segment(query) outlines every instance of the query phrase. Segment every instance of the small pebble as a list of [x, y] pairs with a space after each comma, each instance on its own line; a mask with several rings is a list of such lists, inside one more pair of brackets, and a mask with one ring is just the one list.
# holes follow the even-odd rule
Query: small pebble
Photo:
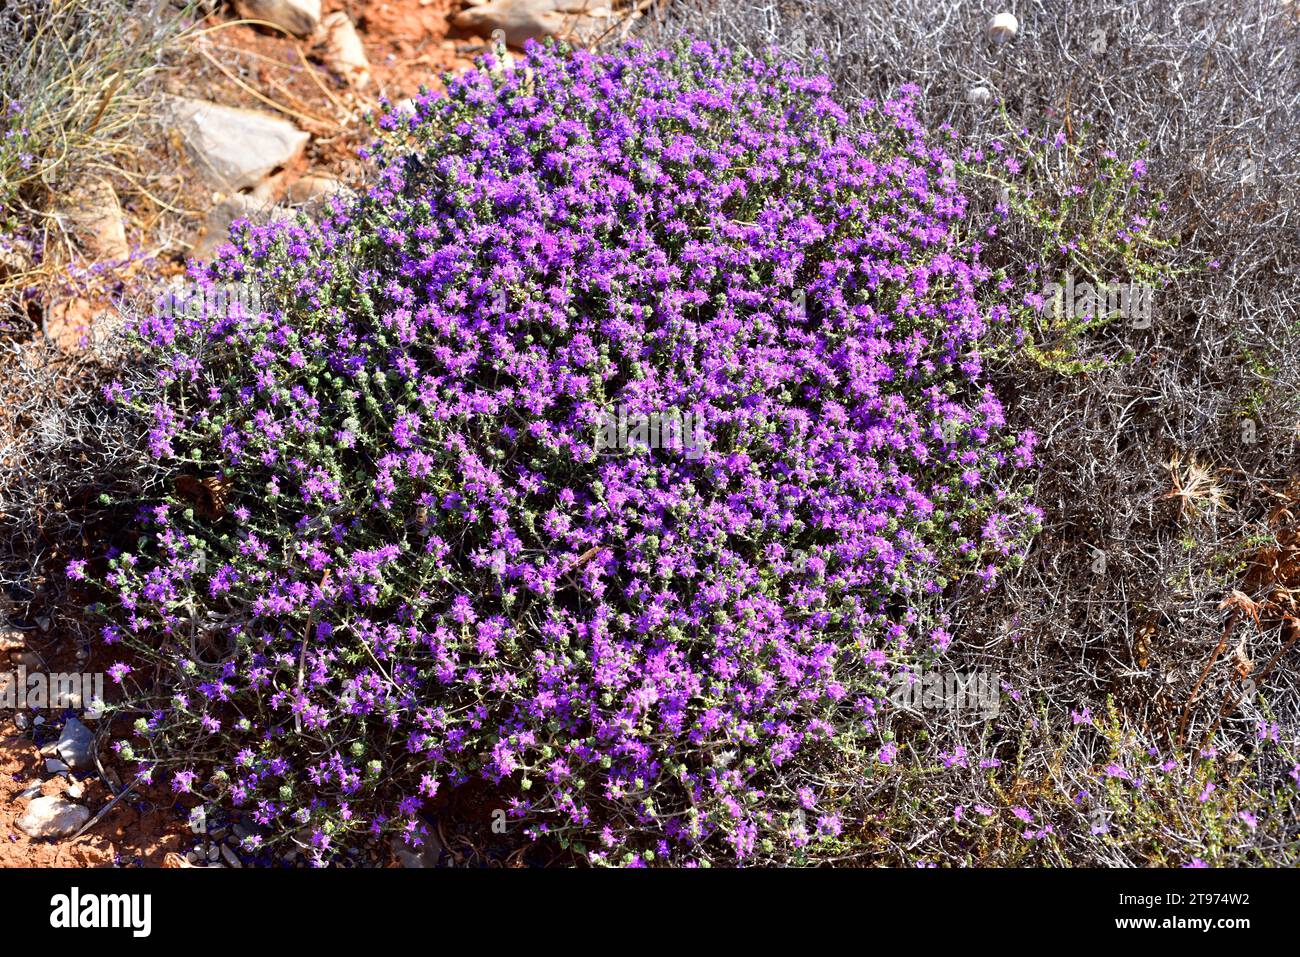
[[1004, 12], [995, 15], [989, 20], [986, 26], [986, 35], [991, 42], [1000, 43], [1007, 42], [1016, 36], [1019, 30], [1019, 21], [1014, 15], [1008, 12]]
[[18, 828], [33, 837], [58, 839], [72, 835], [91, 818], [89, 809], [55, 796], [41, 796], [30, 801], [23, 816], [17, 823]]
[[67, 720], [61, 732], [60, 737], [55, 746], [59, 755], [70, 767], [80, 770], [89, 770], [95, 766], [95, 735], [88, 727], [73, 716]]

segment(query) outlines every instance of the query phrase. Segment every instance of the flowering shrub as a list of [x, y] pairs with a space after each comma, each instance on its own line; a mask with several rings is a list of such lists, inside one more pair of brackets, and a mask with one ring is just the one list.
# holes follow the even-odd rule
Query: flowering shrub
[[[1008, 435], [999, 402], [982, 378], [981, 347], [1010, 331], [996, 279], [963, 229], [966, 207], [943, 136], [930, 136], [913, 116], [914, 89], [851, 116], [832, 99], [830, 82], [774, 60], [745, 60], [696, 42], [663, 52], [633, 44], [604, 56], [533, 46], [515, 69], [492, 61], [379, 120], [375, 185], [351, 204], [337, 199], [322, 222], [240, 227], [217, 261], [191, 270], [198, 284], [257, 283], [261, 308], [151, 315], [135, 331], [156, 378], [148, 389], [114, 385], [109, 398], [149, 418], [149, 449], [175, 477], [165, 497], [141, 509], [139, 546], [107, 559], [104, 638], [121, 652], [110, 674], [142, 716], [118, 750], [154, 780], [250, 811], [270, 841], [300, 838], [319, 864], [370, 834], [397, 830], [418, 844], [425, 802], [477, 775], [495, 784], [533, 836], [549, 835], [598, 863], [750, 861], [830, 847], [841, 829], [844, 794], [820, 784], [826, 764], [888, 762], [895, 751], [874, 721], [892, 675], [940, 656], [950, 640], [933, 600], [958, 580], [992, 583], [1036, 529], [1037, 514], [1014, 476], [1032, 463], [1033, 435]], [[692, 416], [689, 441], [597, 443], [610, 411]]]

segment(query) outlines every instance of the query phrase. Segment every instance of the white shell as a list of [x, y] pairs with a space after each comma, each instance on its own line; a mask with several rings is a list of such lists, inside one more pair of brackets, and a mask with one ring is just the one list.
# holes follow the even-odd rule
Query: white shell
[[997, 43], [1005, 42], [1011, 39], [1019, 32], [1019, 22], [1015, 15], [1008, 12], [1003, 12], [995, 15], [990, 19], [986, 27], [986, 35], [990, 41]]
[[980, 107], [986, 107], [992, 104], [994, 98], [992, 92], [988, 87], [980, 85], [969, 88], [966, 97], [970, 104]]

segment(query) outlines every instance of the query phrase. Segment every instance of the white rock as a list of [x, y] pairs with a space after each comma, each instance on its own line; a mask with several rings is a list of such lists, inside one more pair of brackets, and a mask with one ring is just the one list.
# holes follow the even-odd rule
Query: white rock
[[60, 797], [39, 797], [30, 801], [23, 816], [16, 822], [20, 830], [32, 837], [39, 838], [61, 838], [71, 835], [81, 828], [91, 817], [90, 810], [81, 805], [75, 804]]
[[283, 28], [298, 37], [305, 38], [315, 32], [321, 21], [321, 7], [320, 0], [236, 0], [235, 5], [241, 16], [248, 19], [265, 20]]
[[486, 36], [498, 30], [503, 32], [506, 44], [519, 48], [529, 39], [540, 40], [550, 36], [589, 32], [598, 21], [590, 15], [597, 7], [608, 7], [607, 3], [601, 4], [584, 0], [491, 0], [460, 11], [453, 19], [454, 26]]
[[40, 796], [42, 788], [42, 784], [38, 782], [30, 785], [17, 795], [17, 799], [22, 800], [30, 800]]
[[259, 111], [227, 107], [205, 101], [175, 97], [171, 101], [171, 114], [197, 167], [213, 187], [226, 192], [256, 187], [271, 173], [292, 163], [301, 153], [309, 139], [309, 134], [270, 114]]
[[45, 762], [46, 772], [52, 774], [61, 774], [69, 771], [69, 766], [61, 760], [54, 758], [48, 758]]
[[989, 40], [996, 43], [1008, 42], [1017, 35], [1019, 28], [1018, 18], [1013, 14], [1006, 11], [995, 15], [988, 21], [985, 32]]
[[125, 232], [124, 216], [114, 188], [105, 180], [92, 178], [76, 186], [57, 204], [55, 211], [63, 225], [75, 238], [91, 259], [101, 261], [126, 259], [130, 252]]
[[322, 23], [325, 40], [324, 60], [327, 66], [355, 88], [359, 90], [365, 89], [370, 83], [370, 64], [359, 36], [352, 22], [344, 12], [335, 12], [326, 17]]
[[988, 87], [982, 86], [973, 86], [967, 92], [967, 100], [973, 105], [980, 107], [986, 107], [992, 104], [994, 99], [992, 92]]

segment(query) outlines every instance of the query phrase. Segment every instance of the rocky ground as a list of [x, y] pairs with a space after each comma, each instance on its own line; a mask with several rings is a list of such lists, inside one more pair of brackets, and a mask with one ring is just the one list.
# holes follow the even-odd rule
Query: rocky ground
[[[354, 183], [359, 171], [355, 150], [368, 138], [363, 116], [383, 99], [395, 104], [424, 86], [438, 88], [441, 73], [463, 70], [495, 41], [518, 47], [528, 39], [557, 34], [587, 45], [627, 32], [649, 4], [623, 0], [236, 0], [215, 5], [170, 49], [139, 178], [91, 178], [68, 189], [56, 213], [61, 233], [43, 253], [48, 262], [57, 259], [59, 280], [42, 290], [34, 305], [42, 335], [74, 361], [119, 326], [123, 289], [153, 288], [182, 273], [188, 259], [210, 257], [234, 219], [282, 216]], [[78, 711], [6, 710], [0, 701], [0, 866], [295, 866], [298, 854], [291, 845], [249, 855], [239, 843], [256, 829], [249, 820], [210, 821], [163, 790], [135, 785], [131, 772], [101, 746], [110, 732]], [[419, 867], [449, 865], [546, 863], [490, 832], [494, 797], [463, 788], [455, 803], [431, 816], [425, 846], [417, 849], [377, 844], [358, 864]], [[11, 611], [0, 618], [0, 670], [94, 671], [94, 650], [76, 647], [47, 621], [27, 622]]]

